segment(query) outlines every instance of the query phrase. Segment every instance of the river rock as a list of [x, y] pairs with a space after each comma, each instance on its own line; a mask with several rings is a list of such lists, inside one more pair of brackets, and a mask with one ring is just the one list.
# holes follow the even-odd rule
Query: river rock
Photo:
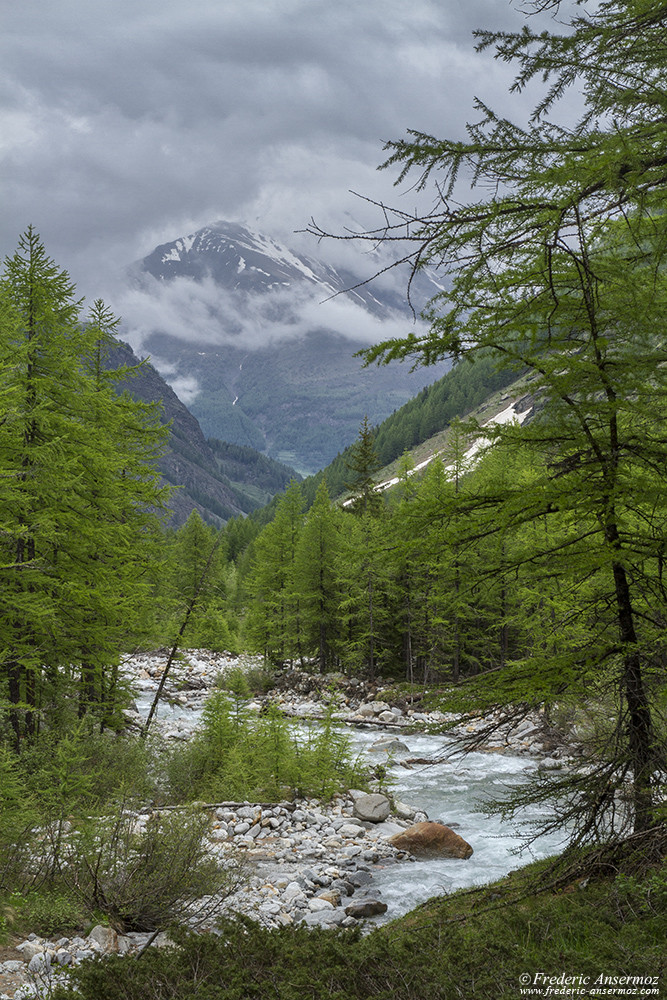
[[355, 800], [353, 810], [355, 816], [362, 820], [369, 821], [375, 823], [381, 822], [387, 818], [391, 808], [389, 799], [385, 796], [379, 793], [374, 793], [359, 797]]
[[359, 919], [387, 912], [387, 904], [375, 899], [365, 899], [347, 905], [345, 908], [345, 915]]
[[332, 889], [328, 889], [323, 892], [319, 894], [318, 898], [322, 899], [330, 903], [335, 907], [339, 905], [341, 897], [340, 892]]
[[387, 839], [397, 834], [404, 832], [406, 825], [389, 821], [385, 821], [377, 824], [371, 831], [371, 835], [385, 838]]
[[344, 922], [346, 915], [343, 910], [339, 909], [322, 910], [313, 912], [308, 912], [300, 921], [308, 926], [334, 927], [339, 925]]
[[338, 831], [341, 837], [346, 837], [355, 838], [360, 836], [364, 836], [366, 832], [365, 828], [354, 823], [350, 822], [342, 825]]
[[117, 952], [118, 948], [118, 938], [117, 934], [112, 928], [102, 925], [96, 925], [90, 932], [87, 940], [89, 947], [94, 945], [93, 943], [98, 945], [103, 953]]
[[426, 821], [414, 824], [402, 832], [394, 835], [388, 839], [388, 843], [398, 850], [403, 850], [415, 855], [424, 856], [468, 859], [473, 853], [473, 848], [461, 837], [445, 825], [435, 822]]
[[28, 964], [28, 972], [34, 975], [43, 976], [48, 976], [51, 964], [51, 955], [47, 952], [43, 952], [33, 956]]
[[331, 901], [318, 897], [312, 897], [307, 904], [310, 911], [315, 912], [334, 909], [334, 905]]
[[15, 948], [22, 953], [26, 962], [28, 962], [36, 955], [43, 953], [45, 949], [44, 943], [39, 940], [33, 941], [27, 940], [20, 944]]
[[390, 753], [404, 752], [409, 753], [409, 749], [400, 739], [393, 737], [387, 737], [375, 741], [369, 749], [372, 752], [384, 751]]

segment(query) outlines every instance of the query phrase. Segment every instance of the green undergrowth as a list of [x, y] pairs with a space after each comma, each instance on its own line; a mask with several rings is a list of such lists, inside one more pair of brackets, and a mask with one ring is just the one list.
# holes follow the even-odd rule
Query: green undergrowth
[[576, 852], [557, 864], [544, 862], [528, 866], [493, 885], [431, 900], [406, 916], [365, 936], [357, 929], [341, 932], [288, 927], [270, 931], [245, 919], [222, 921], [219, 936], [174, 933], [180, 947], [166, 951], [149, 950], [138, 960], [112, 958], [105, 962], [87, 963], [75, 972], [71, 986], [57, 990], [53, 1000], [143, 1000], [148, 997], [176, 1000], [358, 1000], [390, 1000], [514, 1000], [522, 995], [522, 984], [537, 974], [587, 977], [591, 985], [598, 977], [631, 976], [660, 977], [666, 969], [665, 936], [667, 929], [667, 869], [664, 862], [665, 828], [657, 838], [641, 839], [632, 851]]
[[265, 714], [255, 715], [245, 709], [243, 702], [246, 692], [239, 687], [230, 698], [225, 692], [214, 692], [204, 707], [201, 727], [186, 745], [175, 750], [168, 763], [169, 797], [176, 801], [202, 800], [211, 802], [227, 800], [275, 801], [296, 795], [314, 795], [326, 799], [350, 787], [366, 787], [370, 776], [359, 758], [353, 756], [349, 737], [336, 726], [330, 711], [321, 724], [312, 727], [305, 736], [274, 706], [269, 706]]

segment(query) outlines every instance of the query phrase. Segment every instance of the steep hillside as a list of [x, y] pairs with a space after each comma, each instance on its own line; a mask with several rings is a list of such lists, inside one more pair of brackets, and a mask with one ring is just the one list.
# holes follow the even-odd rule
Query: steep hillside
[[[135, 375], [121, 384], [136, 398], [149, 402], [160, 402], [163, 410], [163, 422], [171, 424], [168, 448], [158, 465], [165, 481], [175, 487], [170, 504], [173, 511], [173, 524], [182, 524], [194, 509], [205, 519], [219, 524], [231, 517], [247, 513], [266, 503], [276, 491], [284, 487], [294, 475], [294, 471], [269, 460], [249, 449], [236, 456], [236, 462], [225, 462], [225, 445], [215, 441], [215, 451], [206, 440], [198, 422], [149, 362], [145, 360]], [[128, 344], [117, 341], [107, 360], [110, 369], [126, 366], [134, 367], [141, 363]]]
[[[406, 299], [385, 282], [355, 287], [365, 276], [334, 268], [322, 260], [304, 257], [264, 235], [227, 222], [220, 222], [158, 247], [132, 269], [133, 294], [123, 312], [127, 320], [125, 336], [151, 355], [154, 364], [197, 417], [205, 435], [259, 450], [306, 473], [320, 469], [353, 439], [364, 415], [377, 424], [446, 370], [448, 365], [411, 373], [406, 364], [364, 369], [356, 353], [371, 342], [406, 331], [413, 321]], [[439, 288], [425, 276], [414, 293], [423, 304]]]
[[[374, 444], [381, 466], [373, 478], [379, 484], [394, 480], [405, 455], [415, 468], [423, 467], [446, 447], [450, 423], [457, 418], [475, 417], [482, 423], [492, 419], [516, 400], [525, 400], [518, 408], [533, 406], [530, 397], [530, 379], [507, 370], [500, 371], [491, 364], [483, 361], [473, 364], [464, 361], [393, 413], [374, 430]], [[302, 493], [308, 507], [314, 501], [318, 485], [325, 477], [330, 497], [334, 499], [345, 496], [350, 475], [347, 463], [355, 440], [351, 440], [350, 445], [336, 456], [328, 466], [302, 482]], [[265, 507], [253, 513], [253, 520], [265, 523], [272, 519], [277, 497]]]

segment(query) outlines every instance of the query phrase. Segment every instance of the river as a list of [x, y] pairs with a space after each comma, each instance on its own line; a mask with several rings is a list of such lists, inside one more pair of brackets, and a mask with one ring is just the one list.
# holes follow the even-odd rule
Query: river
[[[524, 755], [476, 752], [463, 757], [452, 755], [452, 739], [446, 735], [425, 734], [406, 730], [397, 736], [410, 750], [388, 761], [389, 790], [397, 798], [454, 828], [473, 847], [474, 853], [469, 860], [419, 860], [374, 868], [373, 883], [389, 906], [386, 917], [374, 918], [373, 923], [400, 916], [432, 896], [493, 881], [525, 863], [558, 853], [565, 845], [564, 833], [555, 833], [536, 839], [524, 850], [531, 823], [545, 817], [547, 806], [525, 810], [511, 821], [502, 820], [498, 813], [485, 814], [485, 803], [522, 784], [535, 775], [540, 762], [538, 757]], [[374, 764], [385, 763], [386, 753], [371, 750], [377, 739], [388, 737], [387, 730], [377, 727], [344, 727], [356, 754], [361, 754]], [[161, 722], [194, 730], [201, 712], [163, 702], [158, 710]], [[438, 760], [435, 764], [402, 766], [400, 759], [407, 756]], [[137, 700], [137, 708], [146, 717], [153, 692], [144, 692]], [[295, 721], [295, 725], [305, 730], [314, 724]]]

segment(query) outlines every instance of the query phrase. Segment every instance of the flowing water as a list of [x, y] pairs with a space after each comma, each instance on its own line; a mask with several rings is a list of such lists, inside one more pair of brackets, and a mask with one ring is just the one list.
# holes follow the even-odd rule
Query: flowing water
[[[531, 823], [545, 817], [546, 807], [533, 807], [511, 821], [503, 821], [497, 813], [485, 814], [483, 804], [524, 783], [538, 770], [539, 759], [527, 756], [477, 752], [461, 757], [452, 754], [452, 739], [444, 735], [403, 732], [397, 737], [410, 749], [391, 760], [384, 751], [372, 751], [373, 743], [388, 736], [386, 729], [372, 727], [361, 729], [345, 727], [355, 754], [361, 754], [373, 762], [388, 765], [391, 793], [400, 800], [455, 829], [474, 849], [471, 859], [431, 859], [374, 867], [373, 882], [388, 905], [387, 919], [394, 919], [432, 896], [493, 881], [525, 863], [558, 853], [565, 845], [564, 835], [556, 833], [540, 837], [522, 852]], [[161, 723], [194, 729], [201, 712], [162, 702], [158, 712]], [[136, 701], [143, 718], [147, 715], [153, 692], [144, 692]], [[437, 759], [435, 764], [402, 766], [400, 760], [407, 757]], [[305, 730], [313, 723], [294, 723]]]
[[[373, 884], [382, 891], [382, 898], [388, 905], [387, 919], [399, 916], [434, 895], [489, 882], [530, 861], [557, 853], [564, 847], [563, 833], [542, 836], [532, 843], [530, 849], [516, 854], [525, 843], [531, 822], [545, 816], [544, 806], [526, 810], [512, 821], [503, 821], [497, 813], [485, 814], [484, 803], [523, 783], [536, 772], [539, 761], [531, 757], [492, 753], [471, 753], [463, 757], [451, 755], [451, 737], [405, 733], [398, 738], [409, 747], [411, 757], [437, 758], [438, 764], [414, 765], [408, 770], [397, 761], [390, 769], [392, 779], [391, 790], [395, 797], [427, 813], [430, 819], [439, 820], [454, 828], [473, 848], [474, 853], [470, 859], [421, 860], [374, 869]], [[352, 733], [354, 746], [376, 761], [382, 755], [370, 750], [373, 743], [386, 735], [386, 731], [368, 729]]]

